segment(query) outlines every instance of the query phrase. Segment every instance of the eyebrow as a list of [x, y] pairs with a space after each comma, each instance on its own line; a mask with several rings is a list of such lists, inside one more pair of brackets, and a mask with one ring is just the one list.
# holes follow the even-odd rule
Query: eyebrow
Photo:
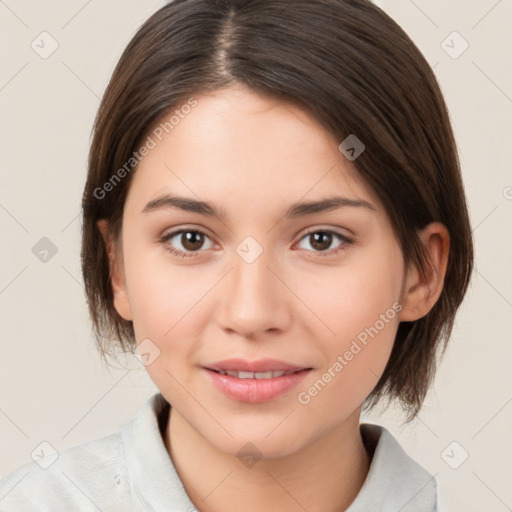
[[[173, 196], [166, 194], [150, 201], [144, 208], [141, 213], [146, 213], [163, 209], [179, 209], [188, 212], [196, 213], [224, 220], [227, 216], [225, 211], [207, 202], [184, 197]], [[284, 218], [298, 218], [310, 215], [345, 207], [361, 207], [376, 211], [376, 207], [364, 200], [335, 196], [320, 200], [305, 202], [298, 202], [291, 205], [284, 214]]]

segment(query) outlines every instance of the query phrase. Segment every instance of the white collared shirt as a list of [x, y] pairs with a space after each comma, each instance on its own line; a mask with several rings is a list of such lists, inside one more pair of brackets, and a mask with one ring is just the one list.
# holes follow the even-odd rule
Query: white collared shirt
[[[74, 511], [101, 512], [198, 512], [186, 492], [166, 448], [162, 434], [167, 423], [170, 406], [160, 393], [156, 393], [119, 432], [61, 451], [55, 461], [45, 469], [45, 458], [22, 465], [0, 480], [0, 512], [69, 512]], [[363, 422], [360, 426], [365, 444], [374, 450], [368, 475], [359, 493], [346, 512], [437, 512], [437, 486], [435, 478], [405, 453], [397, 441], [384, 427]]]

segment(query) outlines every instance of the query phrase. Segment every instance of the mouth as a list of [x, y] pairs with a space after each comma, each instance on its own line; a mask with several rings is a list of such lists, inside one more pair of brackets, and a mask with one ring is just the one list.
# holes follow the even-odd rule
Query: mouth
[[281, 360], [268, 358], [252, 361], [247, 360], [240, 358], [231, 358], [209, 364], [205, 367], [210, 370], [225, 374], [232, 375], [228, 372], [236, 372], [242, 375], [238, 378], [267, 378], [278, 377], [287, 374], [306, 369], [312, 369], [306, 367], [293, 364]]
[[218, 370], [207, 368], [208, 370], [212, 371], [221, 375], [228, 375], [240, 379], [254, 379], [265, 380], [283, 376], [287, 375], [291, 375], [305, 370], [311, 370], [311, 368], [306, 368], [293, 371], [275, 371], [255, 372], [236, 370]]
[[294, 365], [281, 361], [267, 359], [253, 362], [239, 359], [233, 359], [223, 361], [203, 367], [210, 383], [226, 397], [237, 402], [256, 403], [268, 402], [282, 395], [296, 387], [314, 368]]

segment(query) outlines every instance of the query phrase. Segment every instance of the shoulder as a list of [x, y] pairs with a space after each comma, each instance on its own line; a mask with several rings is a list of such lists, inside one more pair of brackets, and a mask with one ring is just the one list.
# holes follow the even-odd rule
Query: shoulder
[[[182, 502], [187, 502], [184, 491], [179, 485], [179, 478], [167, 453], [161, 433], [166, 423], [170, 406], [158, 392], [152, 396], [118, 432], [57, 452], [43, 445], [40, 453], [35, 453], [32, 461], [19, 467], [0, 480], [0, 512], [68, 512], [72, 510], [112, 512], [132, 510], [147, 510], [152, 507], [141, 508], [142, 503], [154, 503], [160, 494], [168, 493], [164, 508], [176, 498], [176, 488]], [[171, 475], [171, 482], [164, 475]]]
[[122, 433], [118, 432], [59, 452], [49, 450], [46, 454], [43, 446], [39, 454], [34, 454], [34, 460], [19, 467], [0, 480], [0, 512], [33, 512], [78, 510], [106, 510], [111, 502], [119, 506], [126, 504], [129, 510], [129, 503], [123, 497], [129, 493], [124, 487], [127, 480]]

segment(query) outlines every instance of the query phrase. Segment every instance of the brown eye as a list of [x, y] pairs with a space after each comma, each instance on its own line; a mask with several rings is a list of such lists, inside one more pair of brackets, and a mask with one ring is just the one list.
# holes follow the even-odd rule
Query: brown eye
[[205, 233], [199, 230], [185, 229], [172, 232], [163, 236], [160, 242], [164, 244], [165, 248], [173, 254], [184, 257], [193, 256], [197, 253], [202, 252], [200, 249], [204, 248], [205, 240], [210, 238]]
[[200, 248], [204, 242], [204, 234], [197, 231], [182, 231], [180, 241], [183, 247], [187, 250], [194, 251]]
[[332, 238], [333, 238], [331, 233], [323, 232], [319, 232], [308, 235], [312, 241], [311, 243], [312, 247], [318, 250], [322, 251], [328, 249], [332, 242]]
[[[352, 241], [340, 233], [328, 230], [318, 230], [307, 233], [301, 240], [309, 240], [312, 249], [306, 249], [319, 254], [319, 256], [324, 256], [331, 255], [345, 249]], [[328, 250], [337, 237], [341, 242], [335, 249]]]

